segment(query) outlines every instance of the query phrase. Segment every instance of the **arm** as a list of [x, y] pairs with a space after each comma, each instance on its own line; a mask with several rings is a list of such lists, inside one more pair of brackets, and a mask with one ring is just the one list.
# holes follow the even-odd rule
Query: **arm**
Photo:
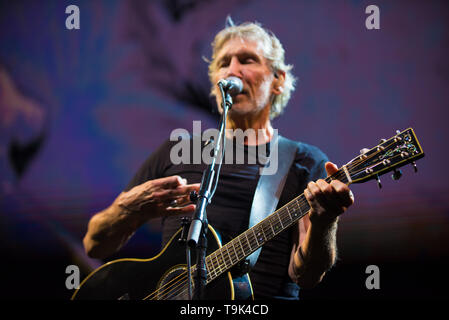
[[[195, 204], [189, 204], [190, 201], [189, 196], [190, 192], [199, 189], [199, 184], [186, 185], [187, 181], [178, 176], [172, 176], [159, 179], [151, 180], [137, 186], [126, 192], [122, 192], [109, 207], [93, 216], [88, 224], [88, 229], [83, 241], [86, 253], [93, 258], [104, 258], [114, 253], [119, 250], [142, 224], [151, 219], [173, 214], [186, 214], [195, 211]], [[177, 201], [176, 207], [170, 206], [173, 200]]]
[[[344, 212], [354, 202], [350, 191], [347, 185], [337, 180], [332, 181], [330, 184], [321, 179], [316, 182], [310, 182], [307, 188], [304, 192], [306, 198], [310, 205], [311, 209], [308, 215], [303, 218], [298, 224], [298, 229], [295, 235], [290, 261], [289, 270], [289, 275], [293, 281], [302, 287], [307, 288], [313, 287], [321, 281], [325, 274], [334, 264], [337, 256], [336, 236], [338, 220], [338, 216]], [[328, 162], [325, 166], [329, 176], [338, 170], [336, 166]]]

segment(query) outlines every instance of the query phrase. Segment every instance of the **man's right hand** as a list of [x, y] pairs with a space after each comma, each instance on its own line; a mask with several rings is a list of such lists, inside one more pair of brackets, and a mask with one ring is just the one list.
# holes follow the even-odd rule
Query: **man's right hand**
[[148, 181], [133, 188], [126, 192], [122, 192], [115, 201], [117, 205], [128, 214], [140, 215], [140, 219], [145, 220], [177, 214], [184, 214], [191, 213], [195, 210], [196, 205], [191, 203], [189, 194], [193, 191], [199, 192], [200, 183], [192, 184], [187, 185], [187, 180], [183, 179], [179, 176], [171, 176]]
[[148, 181], [120, 194], [111, 206], [93, 216], [89, 222], [87, 232], [83, 240], [86, 253], [93, 258], [104, 258], [115, 252], [121, 248], [141, 225], [150, 219], [177, 214], [185, 214], [192, 213], [195, 209], [197, 205], [191, 203], [189, 196], [191, 191], [199, 191], [200, 183], [187, 185], [187, 181], [178, 176], [167, 177]]

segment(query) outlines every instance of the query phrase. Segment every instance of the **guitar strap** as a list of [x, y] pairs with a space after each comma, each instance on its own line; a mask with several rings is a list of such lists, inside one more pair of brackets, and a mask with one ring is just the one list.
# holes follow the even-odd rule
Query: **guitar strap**
[[[264, 219], [276, 209], [280, 197], [290, 168], [293, 162], [298, 147], [297, 143], [275, 133], [274, 138], [270, 144], [270, 153], [268, 162], [262, 170], [254, 196], [249, 221], [249, 229]], [[253, 268], [257, 260], [262, 248], [260, 248], [246, 258], [249, 260], [249, 268]], [[273, 174], [273, 168], [276, 164], [273, 162], [277, 162], [277, 170]], [[273, 149], [278, 148], [277, 158]]]

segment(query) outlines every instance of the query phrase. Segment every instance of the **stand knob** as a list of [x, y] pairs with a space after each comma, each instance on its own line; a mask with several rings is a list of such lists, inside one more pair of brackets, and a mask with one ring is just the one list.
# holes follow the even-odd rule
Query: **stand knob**
[[192, 202], [196, 203], [198, 199], [198, 193], [195, 191], [191, 191], [189, 197]]
[[401, 170], [397, 170], [395, 169], [391, 177], [392, 177], [393, 180], [398, 180], [400, 179], [402, 175], [402, 171]]

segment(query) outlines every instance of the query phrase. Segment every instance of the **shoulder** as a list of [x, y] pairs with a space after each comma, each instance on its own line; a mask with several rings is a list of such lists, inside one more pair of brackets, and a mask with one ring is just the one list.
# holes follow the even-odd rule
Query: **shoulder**
[[328, 161], [328, 158], [326, 154], [318, 147], [301, 141], [297, 141], [289, 139], [285, 137], [281, 137], [296, 147], [296, 160], [314, 160], [314, 162], [317, 162]]
[[303, 157], [306, 158], [315, 160], [315, 162], [323, 162], [328, 161], [328, 157], [327, 156], [321, 149], [316, 146], [301, 142], [298, 142], [298, 155]]
[[295, 141], [288, 139], [296, 148], [296, 152], [293, 169], [298, 175], [302, 175], [305, 170], [309, 180], [316, 180], [326, 175], [325, 171], [324, 166], [328, 159], [327, 155], [318, 147], [301, 141]]

